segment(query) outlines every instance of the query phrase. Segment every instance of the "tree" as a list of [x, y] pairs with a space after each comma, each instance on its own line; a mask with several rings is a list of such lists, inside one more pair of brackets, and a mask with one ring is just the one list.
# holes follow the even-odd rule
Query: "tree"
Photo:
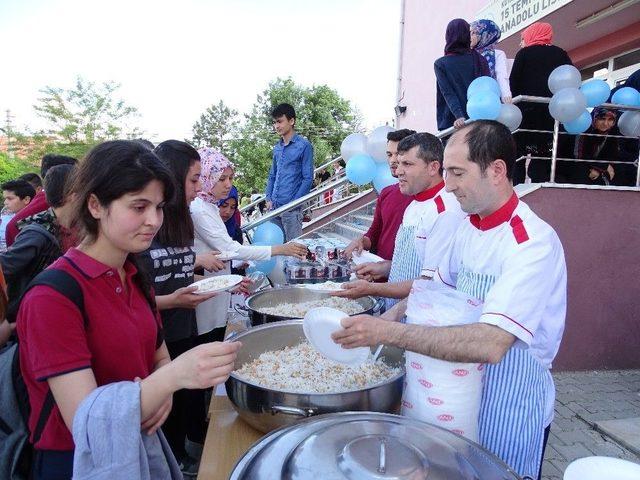
[[80, 144], [93, 145], [102, 141], [125, 137], [132, 138], [141, 136], [141, 131], [134, 127], [130, 126], [128, 122], [137, 115], [137, 109], [126, 104], [124, 100], [114, 97], [120, 85], [113, 82], [105, 82], [99, 85], [78, 77], [74, 87], [69, 89], [48, 86], [40, 91], [42, 95], [34, 106], [36, 113], [50, 124], [51, 128], [41, 133], [53, 136], [60, 142], [68, 144]]
[[221, 100], [216, 104], [214, 104], [207, 108], [200, 118], [192, 127], [193, 132], [193, 136], [190, 142], [197, 147], [201, 147], [208, 146], [219, 150], [226, 155], [230, 155], [231, 151], [230, 142], [238, 132], [239, 124], [238, 111], [230, 108]]
[[36, 171], [34, 167], [23, 160], [15, 158], [10, 159], [5, 152], [0, 152], [0, 183], [3, 183], [7, 181], [16, 179], [25, 173]]
[[264, 191], [271, 162], [271, 149], [278, 139], [272, 128], [271, 110], [278, 104], [286, 102], [294, 106], [297, 115], [296, 124], [297, 132], [307, 137], [313, 145], [316, 167], [339, 154], [341, 142], [348, 134], [362, 130], [360, 115], [348, 100], [344, 99], [333, 89], [326, 85], [307, 87], [297, 84], [290, 78], [285, 79], [277, 78], [258, 96], [250, 113], [246, 115], [237, 139], [231, 143], [234, 161], [237, 167], [237, 184], [241, 191], [247, 193], [253, 190]]

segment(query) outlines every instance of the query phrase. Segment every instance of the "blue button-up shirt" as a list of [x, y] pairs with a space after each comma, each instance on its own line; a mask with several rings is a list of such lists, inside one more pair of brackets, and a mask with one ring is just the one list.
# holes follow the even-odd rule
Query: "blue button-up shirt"
[[272, 201], [273, 207], [277, 208], [305, 195], [309, 192], [313, 183], [313, 173], [314, 169], [313, 158], [313, 146], [307, 139], [295, 133], [286, 146], [282, 139], [274, 146], [272, 164], [269, 174], [266, 192], [267, 200]]

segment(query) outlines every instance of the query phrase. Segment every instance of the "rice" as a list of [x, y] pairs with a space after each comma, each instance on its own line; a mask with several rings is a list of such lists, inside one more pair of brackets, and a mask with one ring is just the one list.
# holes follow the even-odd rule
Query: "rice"
[[374, 363], [367, 362], [358, 366], [351, 366], [338, 363], [328, 359], [315, 350], [307, 341], [295, 346], [288, 346], [281, 350], [264, 352], [256, 359], [245, 364], [235, 372], [238, 376], [247, 381], [270, 389], [298, 393], [336, 393], [357, 390], [380, 383], [400, 373], [401, 369], [388, 366], [379, 359]]
[[338, 297], [328, 297], [328, 298], [296, 303], [285, 303], [272, 307], [261, 307], [257, 308], [258, 311], [265, 314], [295, 318], [303, 318], [309, 309], [320, 307], [331, 307], [342, 311], [349, 315], [354, 315], [364, 312], [363, 306], [356, 301]]

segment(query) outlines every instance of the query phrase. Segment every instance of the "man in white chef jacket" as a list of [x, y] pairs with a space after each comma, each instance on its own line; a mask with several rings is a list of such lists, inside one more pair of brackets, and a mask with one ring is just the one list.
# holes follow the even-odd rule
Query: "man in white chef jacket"
[[477, 121], [456, 132], [447, 143], [444, 155], [447, 191], [453, 192], [468, 216], [457, 231], [451, 247], [435, 273], [434, 281], [440, 281], [483, 301], [479, 323], [455, 327], [431, 327], [399, 323], [404, 314], [403, 302], [379, 318], [365, 315], [342, 319], [343, 329], [333, 335], [334, 340], [347, 348], [377, 344], [393, 345], [428, 356], [454, 362], [487, 362], [479, 420], [480, 443], [498, 456], [523, 477], [538, 478], [553, 411], [555, 389], [550, 371], [551, 363], [557, 353], [564, 328], [566, 308], [566, 267], [563, 249], [556, 232], [514, 195], [511, 178], [516, 156], [515, 144], [507, 128], [495, 121]]
[[400, 191], [405, 195], [413, 197], [413, 201], [406, 207], [401, 225], [396, 236], [392, 262], [378, 262], [386, 265], [386, 269], [381, 276], [388, 276], [388, 282], [376, 283], [359, 280], [345, 284], [342, 290], [335, 292], [333, 296], [349, 298], [358, 298], [368, 295], [387, 297], [387, 309], [409, 294], [413, 280], [418, 277], [423, 269], [434, 270], [447, 250], [455, 232], [465, 216], [453, 194], [446, 191], [443, 176], [443, 149], [441, 141], [431, 133], [416, 133], [403, 138], [398, 145], [398, 165], [396, 170]]

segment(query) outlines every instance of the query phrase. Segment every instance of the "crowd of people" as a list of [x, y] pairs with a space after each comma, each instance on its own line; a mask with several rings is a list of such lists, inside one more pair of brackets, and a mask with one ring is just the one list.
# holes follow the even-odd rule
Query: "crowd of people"
[[[151, 469], [162, 479], [196, 474], [198, 461], [186, 450], [187, 443], [203, 444], [207, 428], [205, 393], [228, 378], [241, 343], [224, 341], [230, 293], [195, 294], [194, 280], [233, 272], [232, 257], [241, 274], [246, 262], [267, 260], [274, 256], [306, 257], [307, 247], [293, 240], [301, 235], [302, 207], [284, 212], [274, 220], [284, 231], [285, 243], [271, 246], [243, 245], [238, 209], [243, 203], [234, 184], [235, 165], [214, 148], [198, 148], [174, 139], [155, 145], [143, 140], [116, 140], [98, 144], [81, 160], [59, 155], [44, 155], [39, 175], [32, 173], [2, 184], [6, 214], [2, 216], [6, 246], [0, 256], [6, 298], [1, 295], [0, 359], [20, 366], [9, 370], [25, 384], [29, 409], [2, 413], [4, 425], [19, 426], [22, 415], [34, 453], [31, 463], [21, 460], [28, 445], [4, 441], [0, 457], [16, 454], [11, 468], [24, 468], [35, 480], [88, 479], [98, 470], [114, 478], [143, 478]], [[486, 74], [498, 79], [503, 103], [518, 95], [549, 95], [546, 79], [552, 69], [571, 61], [565, 51], [551, 44], [552, 30], [539, 22], [527, 28], [508, 79], [505, 54], [494, 47], [501, 34], [494, 22], [482, 20], [470, 24], [458, 18], [447, 27], [445, 56], [436, 60], [438, 128], [457, 128], [445, 144], [429, 133], [403, 129], [387, 134], [387, 160], [397, 183], [381, 190], [370, 230], [347, 247], [348, 258], [370, 249], [383, 259], [356, 266], [357, 281], [346, 283], [336, 296], [354, 298], [372, 294], [388, 299], [382, 317], [361, 315], [344, 319], [333, 340], [347, 348], [384, 344], [397, 346], [413, 354], [449, 361], [487, 364], [479, 416], [479, 441], [522, 476], [538, 477], [553, 414], [554, 388], [550, 367], [562, 337], [566, 307], [566, 268], [562, 246], [555, 230], [535, 215], [515, 194], [512, 186], [525, 178], [518, 157], [527, 151], [539, 154], [546, 141], [528, 131], [514, 138], [505, 126], [492, 120], [466, 123], [466, 89], [473, 79]], [[309, 193], [314, 181], [313, 146], [295, 131], [296, 115], [292, 105], [280, 104], [272, 111], [273, 125], [281, 140], [274, 146], [264, 202], [265, 210], [277, 209]], [[482, 305], [482, 314], [475, 324], [447, 328], [430, 325], [410, 306], [422, 304], [424, 280], [457, 290]], [[603, 136], [566, 137], [561, 146], [567, 157], [598, 160], [623, 157], [624, 145], [614, 136], [617, 112], [600, 108], [593, 110], [592, 132]], [[626, 174], [619, 166], [598, 163], [559, 164], [558, 174], [578, 183], [607, 184]], [[547, 129], [552, 121], [545, 107], [523, 107], [526, 129]], [[530, 163], [528, 176], [539, 181], [548, 178], [548, 163]], [[402, 413], [420, 419], [420, 408], [407, 400]], [[246, 294], [250, 282], [246, 278], [235, 291]], [[425, 396], [424, 385], [406, 385]], [[0, 404], [12, 391], [3, 387]]]
[[[524, 29], [521, 35], [521, 48], [516, 55], [509, 74], [505, 53], [495, 47], [501, 36], [500, 28], [492, 20], [478, 20], [468, 24], [463, 18], [450, 21], [446, 31], [444, 56], [434, 62], [437, 85], [437, 124], [439, 131], [452, 127], [460, 128], [468, 117], [466, 110], [468, 88], [472, 81], [481, 76], [491, 76], [499, 83], [502, 103], [511, 103], [513, 97], [524, 95], [551, 98], [547, 80], [554, 69], [562, 65], [573, 65], [566, 51], [553, 43], [553, 27], [546, 22], [536, 22]], [[596, 109], [592, 112], [593, 124], [586, 134], [596, 134], [600, 137], [573, 136], [563, 133], [559, 142], [559, 158], [568, 159], [560, 162], [555, 179], [556, 183], [567, 183], [633, 186], [636, 180], [634, 162], [638, 155], [638, 140], [617, 138], [620, 134], [616, 125], [622, 111]], [[515, 135], [520, 160], [515, 164], [514, 185], [525, 182], [527, 176], [535, 183], [549, 181], [554, 122], [545, 103], [519, 102], [523, 118], [519, 130]], [[622, 86], [638, 87], [640, 72], [636, 72]], [[624, 162], [628, 164], [615, 164], [580, 162], [587, 160]], [[612, 120], [605, 125], [598, 119], [606, 116]], [[526, 162], [526, 155], [533, 157]]]
[[[0, 263], [6, 279], [8, 304], [1, 327], [0, 346], [17, 336], [19, 349], [14, 351], [28, 395], [30, 412], [26, 419], [35, 453], [33, 479], [71, 478], [72, 469], [82, 469], [79, 455], [74, 456], [74, 430], [80, 405], [98, 387], [114, 386], [92, 402], [92, 408], [82, 409], [85, 427], [95, 429], [119, 382], [139, 382], [138, 414], [143, 428], [171, 447], [167, 462], [188, 475], [197, 473], [197, 460], [186, 453], [187, 440], [202, 445], [206, 431], [205, 389], [222, 383], [231, 370], [239, 344], [222, 342], [231, 293], [195, 295], [194, 278], [231, 273], [231, 263], [218, 258], [221, 251], [238, 261], [265, 260], [277, 255], [305, 258], [306, 246], [293, 242], [271, 246], [242, 245], [236, 217], [238, 198], [233, 182], [234, 164], [212, 148], [195, 149], [185, 142], [170, 139], [154, 147], [147, 142], [120, 140], [98, 144], [79, 162], [69, 157], [47, 155], [42, 160], [40, 176], [34, 174], [2, 185], [7, 209], [14, 214], [6, 229], [7, 249], [0, 254]], [[116, 478], [123, 465], [116, 458], [109, 467]], [[53, 272], [56, 278], [46, 283], [46, 274]], [[237, 290], [246, 293], [246, 279]]]

